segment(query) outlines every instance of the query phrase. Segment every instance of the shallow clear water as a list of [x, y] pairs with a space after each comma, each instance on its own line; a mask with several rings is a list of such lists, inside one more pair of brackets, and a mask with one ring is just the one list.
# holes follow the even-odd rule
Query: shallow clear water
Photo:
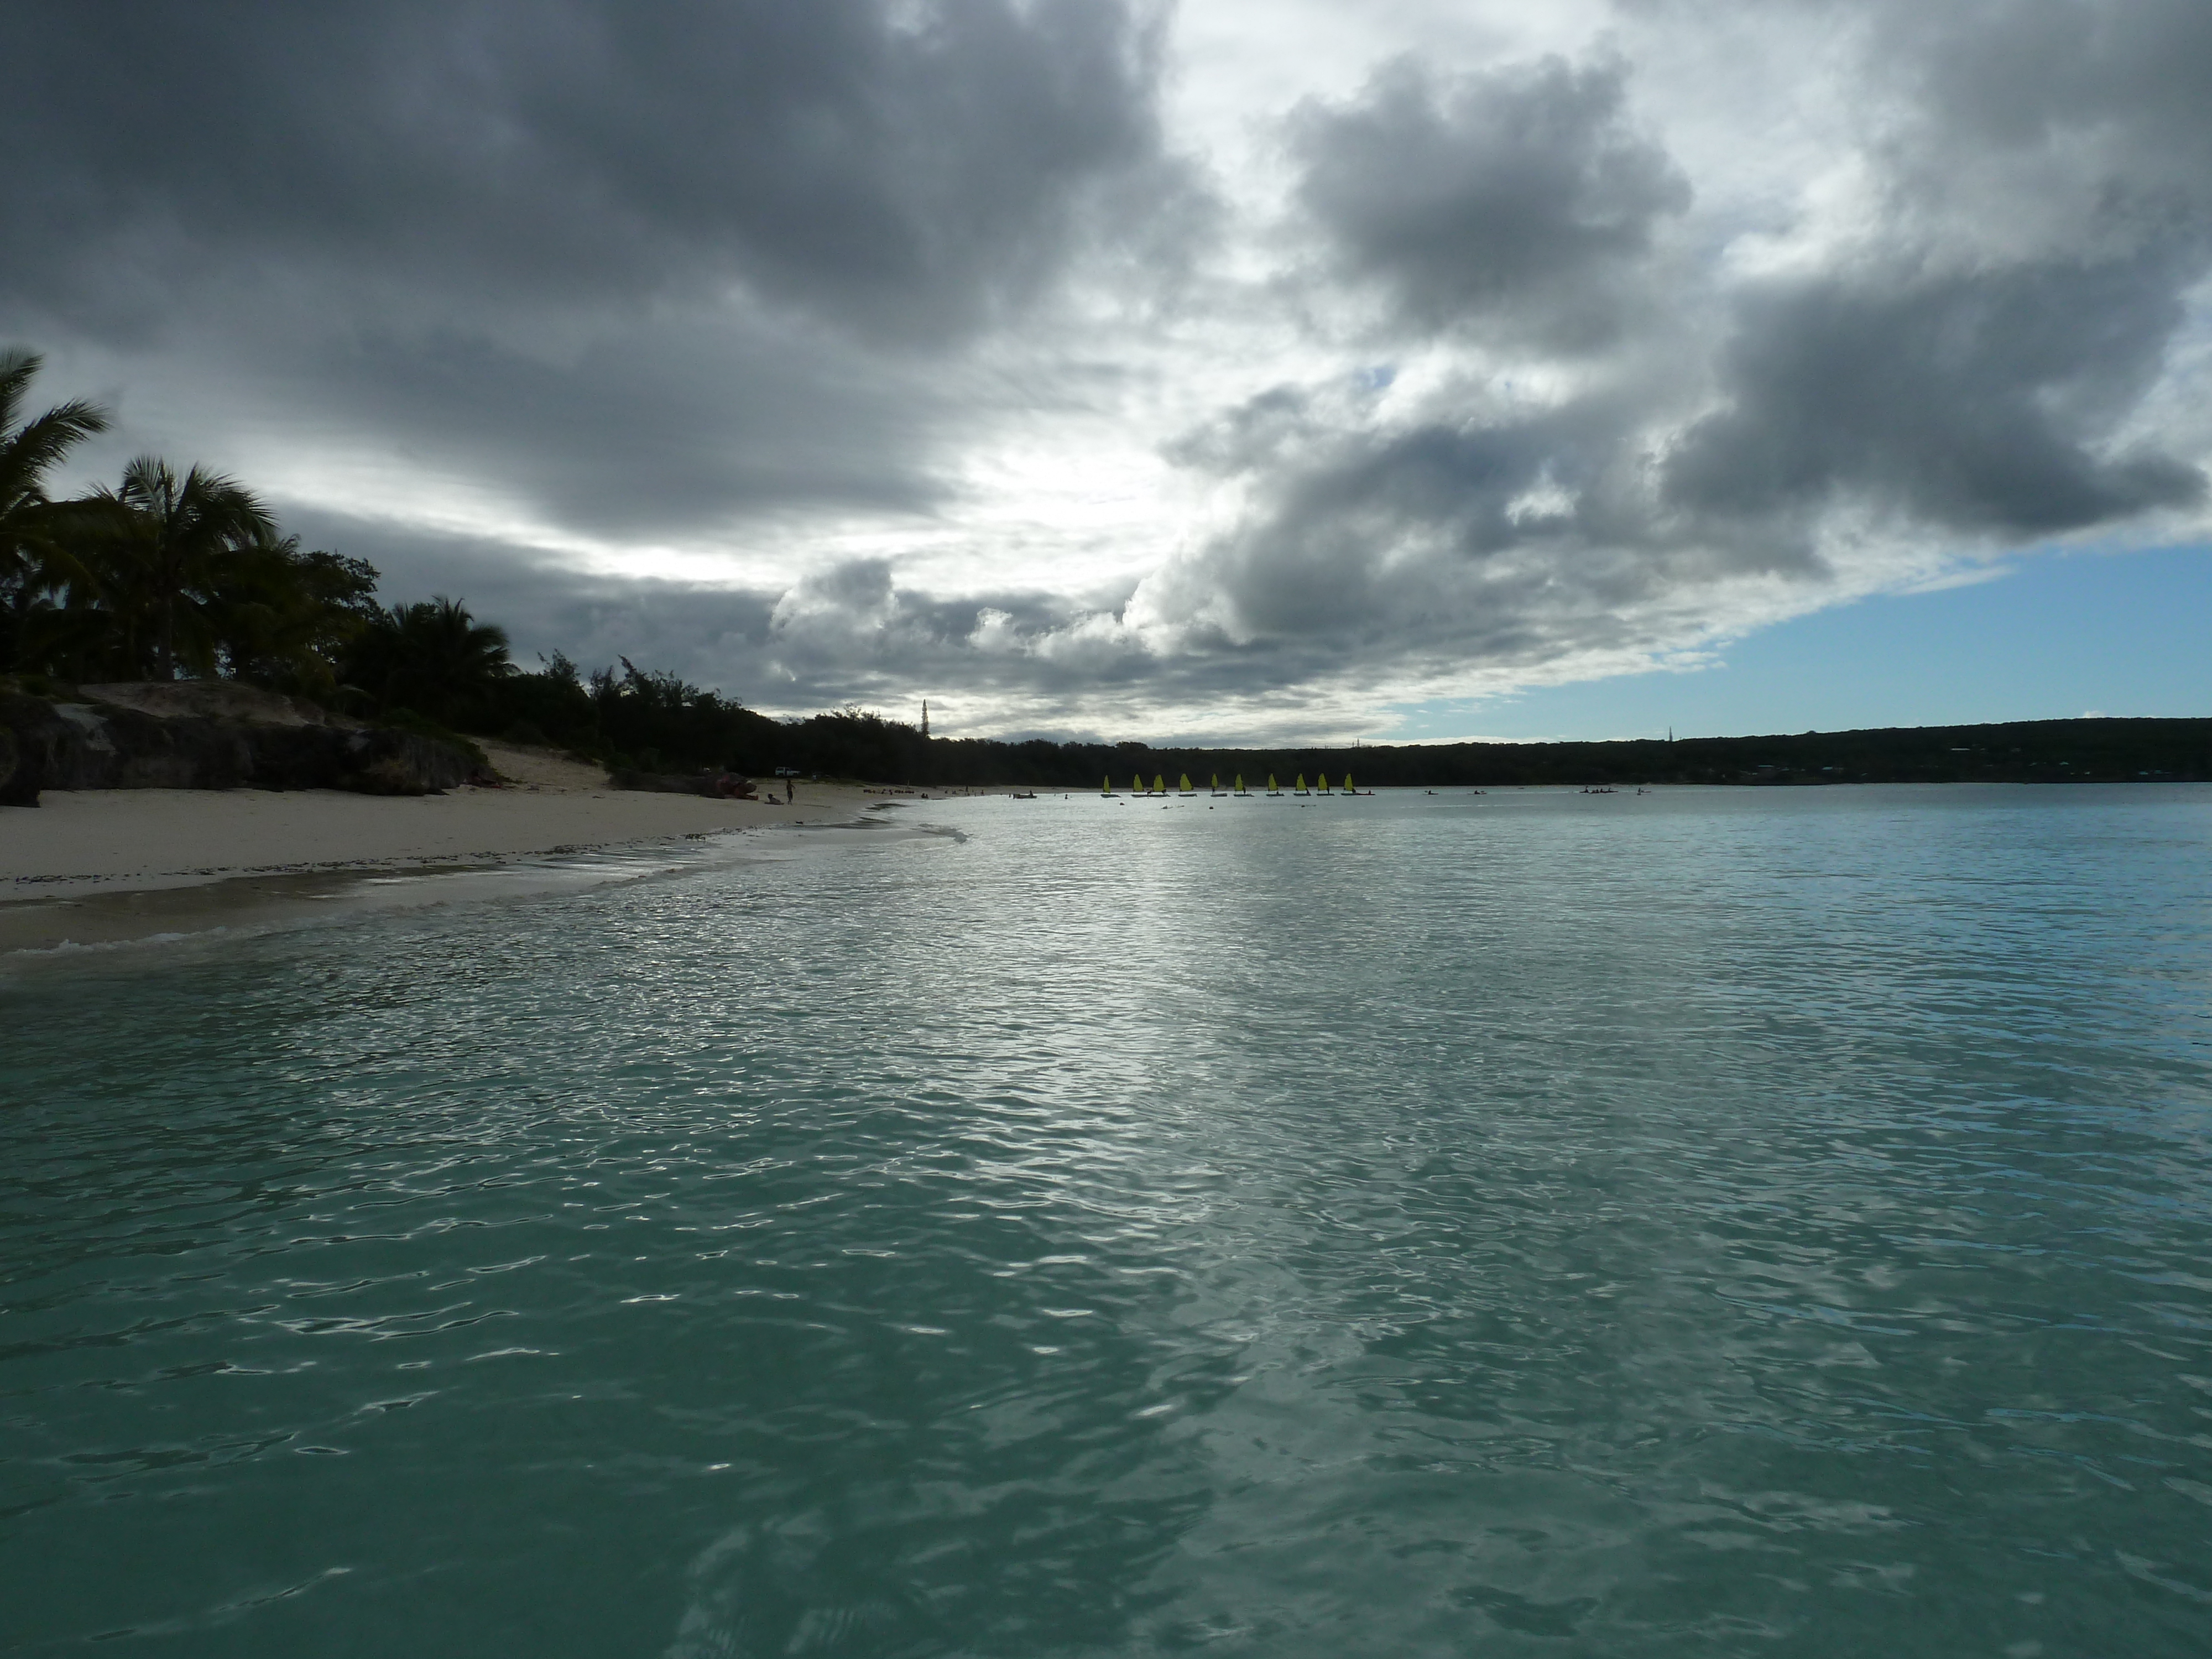
[[611, 887], [0, 969], [0, 1651], [204, 1655], [1539, 1655], [2202, 1654], [2212, 1638], [2212, 789], [2147, 787], [1407, 796], [1346, 801], [931, 803], [902, 818], [957, 833], [802, 837], [793, 854]]

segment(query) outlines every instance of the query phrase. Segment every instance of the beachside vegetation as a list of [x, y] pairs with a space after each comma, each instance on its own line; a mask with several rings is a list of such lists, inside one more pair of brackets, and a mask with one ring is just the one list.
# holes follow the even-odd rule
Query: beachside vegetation
[[38, 356], [0, 349], [0, 674], [26, 686], [222, 678], [311, 699], [341, 712], [437, 737], [459, 733], [558, 747], [616, 768], [656, 774], [714, 768], [764, 776], [780, 769], [890, 783], [1095, 788], [1102, 775], [1354, 774], [1362, 786], [2212, 779], [2212, 720], [2092, 720], [1775, 737], [1580, 743], [1237, 749], [932, 738], [915, 726], [853, 707], [793, 720], [769, 717], [719, 692], [627, 659], [589, 671], [557, 651], [530, 668], [514, 661], [508, 634], [452, 597], [388, 605], [378, 594], [378, 572], [362, 559], [303, 547], [244, 484], [205, 467], [146, 456], [128, 462], [116, 484], [57, 497], [52, 480], [76, 448], [107, 428], [106, 412], [80, 398], [28, 415]]
[[27, 660], [23, 638], [31, 616], [56, 593], [83, 583], [87, 574], [71, 557], [64, 507], [49, 498], [47, 477], [81, 441], [106, 428], [106, 414], [88, 402], [73, 399], [27, 419], [23, 416], [27, 393], [41, 362], [36, 355], [21, 349], [0, 350], [0, 670]]
[[84, 684], [225, 676], [309, 696], [335, 696], [344, 652], [374, 615], [375, 571], [363, 561], [302, 547], [281, 532], [267, 507], [239, 482], [197, 464], [182, 469], [150, 454], [130, 460], [116, 484], [56, 499], [52, 477], [78, 445], [107, 428], [106, 412], [84, 400], [69, 400], [33, 416], [26, 412], [40, 358], [17, 349], [0, 353], [0, 671]]

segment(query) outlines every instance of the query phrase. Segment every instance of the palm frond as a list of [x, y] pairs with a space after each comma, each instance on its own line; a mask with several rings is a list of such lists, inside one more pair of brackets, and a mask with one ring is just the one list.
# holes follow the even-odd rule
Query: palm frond
[[44, 362], [39, 355], [17, 347], [0, 350], [0, 432], [13, 427], [27, 389]]
[[88, 437], [107, 429], [107, 412], [86, 400], [78, 399], [59, 404], [0, 440], [0, 468], [11, 471], [18, 470], [40, 474], [63, 459], [70, 449]]

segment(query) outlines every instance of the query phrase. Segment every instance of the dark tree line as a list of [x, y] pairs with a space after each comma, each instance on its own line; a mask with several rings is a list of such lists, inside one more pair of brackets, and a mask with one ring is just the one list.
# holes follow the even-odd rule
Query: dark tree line
[[891, 783], [1126, 789], [1135, 777], [1231, 781], [1351, 774], [1360, 786], [1471, 787], [1589, 784], [2212, 779], [2212, 720], [2095, 720], [1686, 741], [1235, 749], [926, 738], [912, 726], [854, 708], [780, 721], [671, 674], [640, 670], [628, 659], [587, 673], [560, 653], [528, 672], [512, 661], [507, 633], [447, 598], [387, 608], [376, 599], [377, 572], [364, 561], [304, 548], [235, 480], [149, 456], [131, 461], [117, 484], [60, 501], [48, 496], [47, 478], [77, 444], [106, 428], [105, 411], [76, 400], [27, 418], [23, 410], [40, 360], [21, 350], [0, 352], [0, 672], [28, 684], [227, 677], [393, 724], [556, 745], [614, 766], [659, 772], [722, 768], [761, 775], [779, 769]]
[[315, 697], [335, 695], [344, 652], [379, 614], [373, 598], [376, 573], [364, 562], [301, 548], [296, 538], [284, 537], [261, 501], [234, 480], [195, 465], [181, 471], [158, 457], [142, 456], [126, 465], [118, 483], [58, 501], [47, 494], [47, 477], [80, 442], [107, 428], [105, 411], [76, 400], [26, 419], [24, 404], [40, 360], [26, 351], [0, 351], [0, 672], [82, 683], [222, 675]]
[[447, 598], [387, 607], [377, 599], [378, 572], [365, 561], [306, 548], [282, 532], [265, 505], [234, 478], [148, 455], [128, 463], [117, 484], [56, 500], [48, 482], [75, 447], [108, 428], [106, 412], [81, 399], [27, 414], [40, 357], [21, 349], [0, 352], [0, 672], [32, 689], [185, 678], [228, 678], [400, 726], [558, 745], [616, 766], [659, 771], [711, 768], [764, 773], [781, 765], [838, 776], [908, 781], [928, 776], [931, 746], [909, 727], [854, 709], [781, 722], [668, 673], [639, 670], [629, 659], [586, 673], [561, 653], [528, 672], [512, 660], [508, 635]]

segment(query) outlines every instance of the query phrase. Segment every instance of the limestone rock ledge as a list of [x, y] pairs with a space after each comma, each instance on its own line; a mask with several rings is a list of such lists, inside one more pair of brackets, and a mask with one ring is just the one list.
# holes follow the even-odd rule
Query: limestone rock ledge
[[68, 697], [37, 697], [0, 683], [0, 805], [36, 805], [41, 789], [187, 788], [340, 789], [374, 794], [426, 794], [464, 783], [476, 769], [474, 758], [458, 746], [417, 734], [346, 719], [293, 699], [227, 681], [82, 685]]

